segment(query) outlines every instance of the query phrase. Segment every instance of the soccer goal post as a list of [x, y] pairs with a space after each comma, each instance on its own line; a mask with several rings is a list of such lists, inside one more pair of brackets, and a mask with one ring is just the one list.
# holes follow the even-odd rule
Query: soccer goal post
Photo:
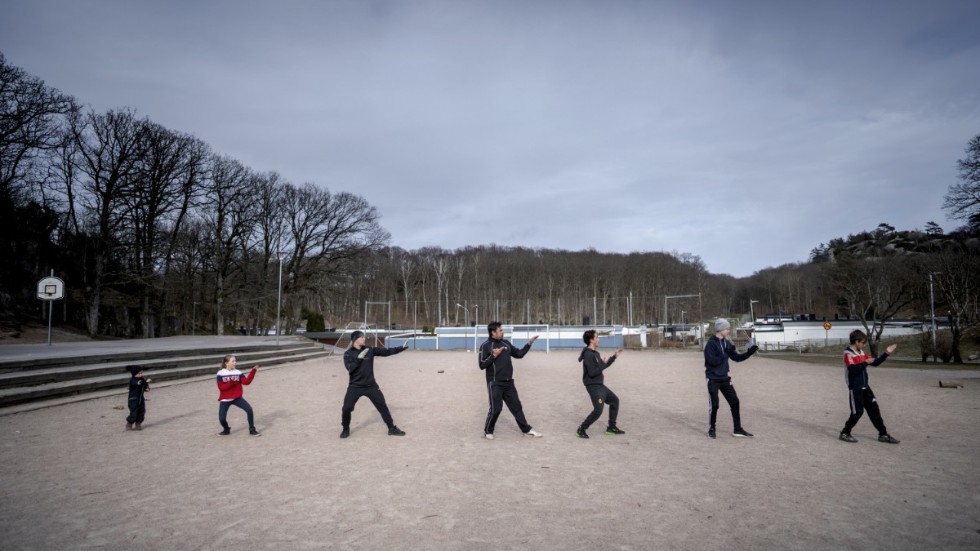
[[533, 336], [538, 335], [538, 341], [544, 341], [545, 347], [545, 353], [550, 352], [550, 326], [547, 324], [519, 324], [517, 325], [504, 325], [504, 337], [511, 341], [517, 347], [523, 347]]

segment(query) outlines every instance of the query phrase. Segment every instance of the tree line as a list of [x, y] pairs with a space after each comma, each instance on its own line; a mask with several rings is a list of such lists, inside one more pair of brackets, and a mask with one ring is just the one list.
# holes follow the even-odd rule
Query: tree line
[[[34, 294], [36, 281], [52, 271], [66, 282], [68, 297], [57, 306], [55, 320], [84, 328], [91, 336], [154, 337], [190, 333], [219, 335], [241, 330], [263, 333], [275, 327], [280, 298], [284, 331], [299, 327], [342, 326], [358, 320], [412, 327], [484, 323], [492, 318], [508, 323], [591, 324], [627, 323], [674, 324], [718, 316], [743, 317], [750, 311], [809, 313], [821, 320], [842, 317], [865, 320], [872, 336], [888, 316], [926, 316], [933, 302], [961, 335], [977, 319], [976, 240], [980, 226], [976, 203], [980, 136], [973, 139], [961, 164], [960, 182], [950, 187], [945, 208], [968, 225], [947, 236], [933, 223], [923, 231], [898, 231], [884, 223], [872, 232], [841, 238], [815, 248], [808, 261], [765, 269], [745, 278], [709, 273], [697, 255], [675, 252], [610, 253], [484, 246], [448, 250], [432, 247], [408, 251], [395, 246], [380, 223], [380, 213], [363, 196], [310, 183], [294, 184], [275, 172], [258, 172], [219, 152], [194, 136], [162, 126], [126, 107], [98, 113], [7, 62], [0, 52], [0, 227], [3, 231], [0, 304], [8, 323], [40, 318], [42, 311]], [[935, 301], [928, 301], [928, 278], [932, 276]]]

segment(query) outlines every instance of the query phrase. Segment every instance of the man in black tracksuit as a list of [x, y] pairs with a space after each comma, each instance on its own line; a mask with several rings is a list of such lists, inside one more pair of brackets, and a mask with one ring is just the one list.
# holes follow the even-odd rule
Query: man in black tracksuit
[[524, 347], [518, 349], [510, 342], [503, 338], [503, 329], [500, 323], [495, 321], [488, 324], [489, 338], [480, 346], [478, 360], [480, 369], [485, 371], [490, 405], [484, 429], [485, 438], [492, 440], [495, 424], [501, 412], [503, 403], [506, 403], [522, 432], [527, 436], [538, 437], [544, 436], [535, 430], [527, 423], [513, 379], [513, 366], [510, 358], [523, 358], [538, 337], [533, 335]]
[[754, 436], [742, 427], [740, 418], [739, 399], [731, 382], [728, 359], [738, 362], [745, 361], [757, 351], [758, 347], [752, 344], [745, 353], [740, 354], [733, 343], [727, 340], [730, 333], [730, 323], [726, 320], [720, 317], [715, 323], [716, 335], [708, 339], [704, 349], [705, 371], [710, 407], [708, 437], [716, 438], [716, 418], [719, 405], [718, 392], [720, 391], [730, 405], [733, 419], [733, 437], [750, 437]]
[[864, 349], [867, 343], [867, 336], [863, 331], [855, 330], [849, 334], [850, 346], [844, 350], [844, 359], [849, 396], [851, 414], [847, 420], [839, 436], [840, 440], [850, 443], [856, 443], [857, 439], [850, 434], [866, 409], [873, 424], [879, 433], [878, 441], [897, 445], [899, 441], [890, 435], [885, 426], [876, 397], [869, 385], [867, 370], [868, 366], [879, 366], [896, 350], [897, 345], [893, 344], [889, 345], [884, 353], [876, 358], [869, 355]]
[[365, 396], [371, 401], [379, 412], [388, 428], [388, 434], [395, 436], [404, 436], [405, 432], [401, 431], [394, 423], [383, 394], [374, 378], [373, 369], [373, 360], [375, 356], [388, 356], [400, 353], [409, 347], [405, 346], [395, 348], [373, 347], [364, 346], [366, 339], [362, 331], [354, 331], [351, 337], [353, 345], [344, 353], [344, 364], [349, 373], [349, 385], [344, 400], [342, 411], [342, 430], [340, 437], [346, 439], [349, 435], [349, 427], [354, 406], [360, 397]]
[[599, 338], [595, 330], [586, 330], [583, 335], [583, 340], [587, 345], [582, 351], [578, 360], [582, 362], [583, 372], [583, 382], [592, 402], [593, 410], [587, 417], [577, 430], [577, 435], [581, 438], [590, 438], [586, 432], [590, 425], [600, 418], [605, 404], [609, 404], [609, 419], [606, 434], [615, 435], [626, 434], [616, 426], [619, 404], [618, 396], [604, 385], [604, 370], [612, 365], [623, 349], [619, 349], [607, 360], [603, 360], [598, 352]]

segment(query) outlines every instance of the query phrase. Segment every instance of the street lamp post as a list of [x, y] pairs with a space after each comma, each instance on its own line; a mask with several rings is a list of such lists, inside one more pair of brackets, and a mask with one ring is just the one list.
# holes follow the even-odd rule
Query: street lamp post
[[756, 323], [756, 319], [754, 315], [754, 303], [761, 302], [758, 300], [754, 300], [750, 299], [750, 315], [752, 319], [750, 320], [754, 328], [755, 321]]
[[477, 342], [478, 338], [477, 333], [477, 329], [479, 325], [479, 304], [474, 305], [475, 310], [474, 327], [474, 352], [477, 348]]
[[281, 309], [282, 287], [282, 265], [285, 253], [282, 250], [277, 252], [279, 262], [278, 279], [277, 307], [276, 328], [276, 346], [279, 346], [281, 329]]
[[933, 272], [929, 272], [929, 277], [930, 298], [931, 320], [932, 344], [933, 359], [935, 364], [937, 361], [937, 331], [935, 317], [934, 301]]
[[457, 302], [456, 307], [464, 309], [464, 325], [467, 329], [464, 332], [464, 341], [469, 341], [465, 333], [468, 332], [468, 308], [458, 303]]
[[193, 302], [192, 305], [192, 336], [195, 336], [196, 320], [196, 306], [200, 303], [198, 302]]

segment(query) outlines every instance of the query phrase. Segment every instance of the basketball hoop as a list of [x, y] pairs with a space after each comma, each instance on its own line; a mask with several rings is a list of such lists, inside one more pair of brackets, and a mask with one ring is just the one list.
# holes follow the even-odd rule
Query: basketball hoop
[[51, 328], [53, 313], [53, 301], [64, 299], [64, 282], [59, 278], [52, 276], [41, 279], [38, 283], [37, 292], [37, 298], [48, 302], [48, 345], [51, 346]]

